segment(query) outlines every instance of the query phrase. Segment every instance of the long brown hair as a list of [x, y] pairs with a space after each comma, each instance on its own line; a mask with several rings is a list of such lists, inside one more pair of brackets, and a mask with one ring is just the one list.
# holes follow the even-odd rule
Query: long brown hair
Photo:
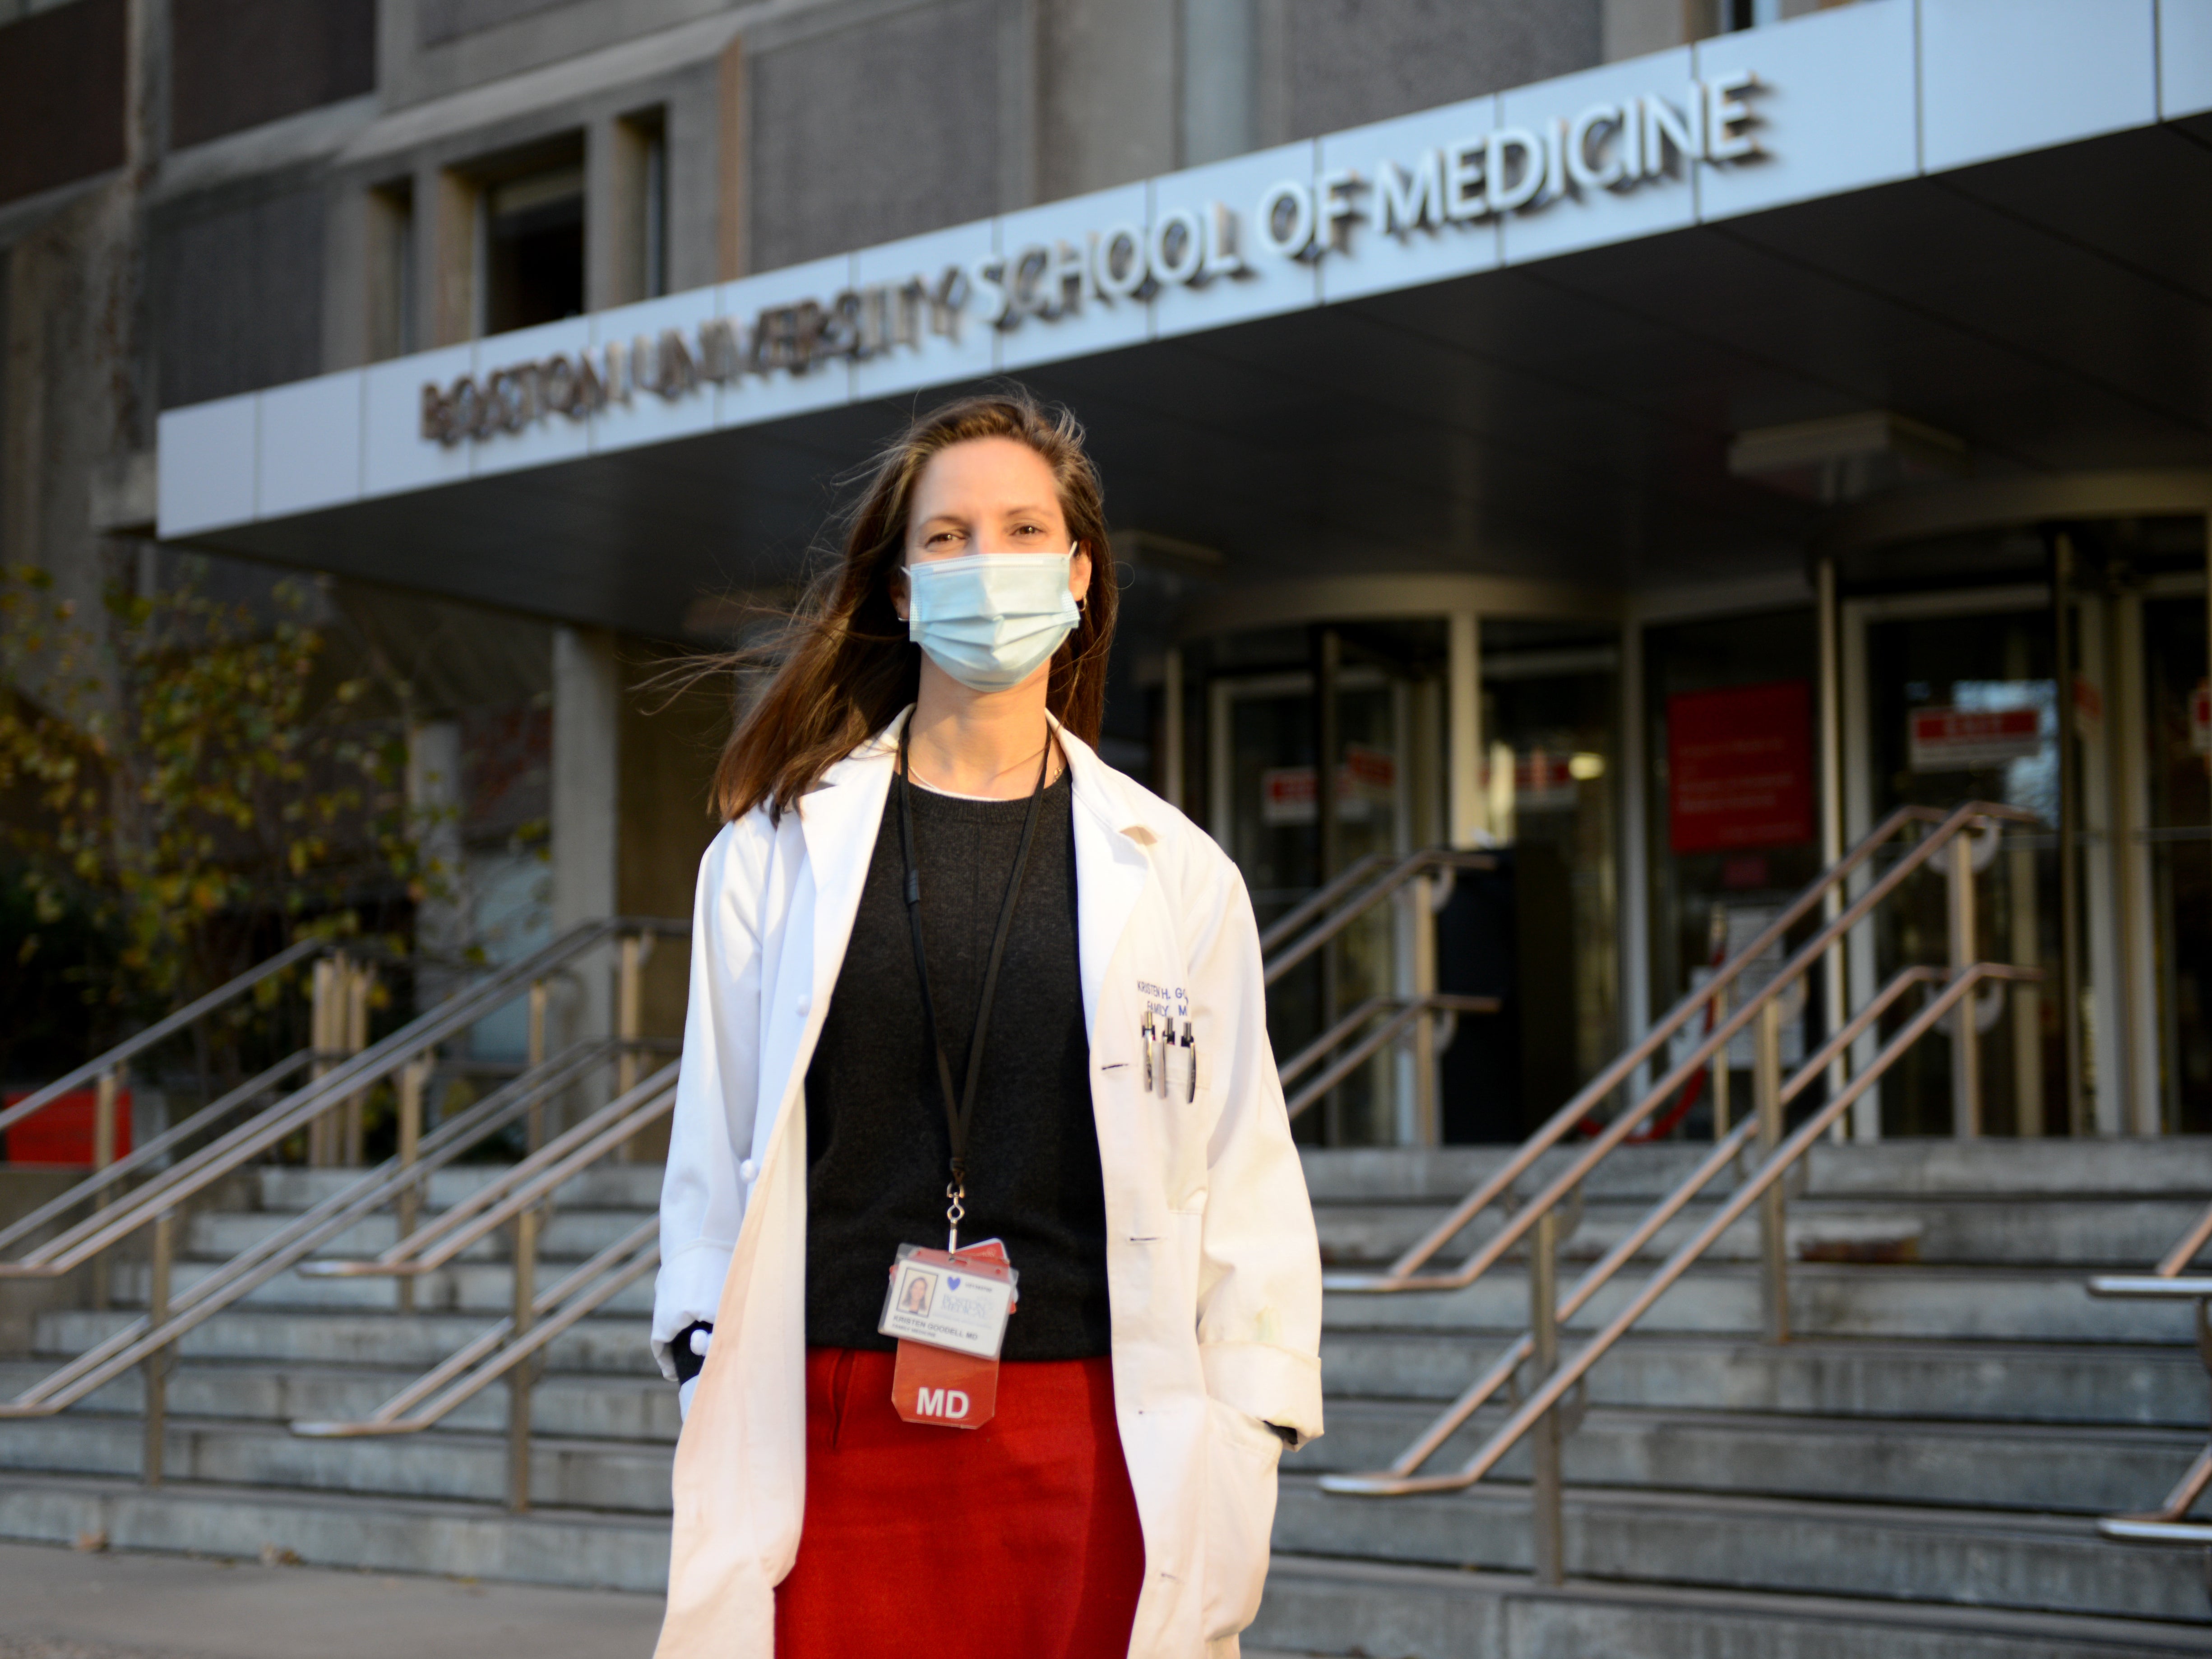
[[1077, 738], [1095, 744], [1103, 714], [1106, 666], [1115, 623], [1117, 596], [1099, 477], [1085, 448], [1082, 428], [1065, 407], [1041, 405], [1024, 388], [1016, 387], [951, 402], [921, 416], [878, 454], [856, 503], [845, 516], [842, 556], [817, 577], [768, 656], [779, 662], [772, 679], [738, 720], [720, 757], [713, 785], [716, 813], [731, 821], [765, 802], [773, 817], [793, 808], [830, 767], [888, 725], [917, 695], [921, 656], [893, 606], [891, 578], [903, 565], [913, 489], [928, 460], [954, 444], [1002, 437], [1026, 445], [1050, 465], [1072, 538], [1091, 557], [1091, 579], [1079, 622], [1050, 661], [1047, 708]]

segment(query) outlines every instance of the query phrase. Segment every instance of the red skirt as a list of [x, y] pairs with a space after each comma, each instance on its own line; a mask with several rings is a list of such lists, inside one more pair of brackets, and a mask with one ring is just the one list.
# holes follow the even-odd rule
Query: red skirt
[[1109, 1358], [1003, 1364], [994, 1419], [974, 1431], [905, 1423], [890, 1405], [893, 1353], [814, 1346], [806, 1354], [806, 1494], [796, 1565], [775, 1592], [777, 1659], [1125, 1659], [1144, 1571], [1144, 1545], [1118, 1436]]

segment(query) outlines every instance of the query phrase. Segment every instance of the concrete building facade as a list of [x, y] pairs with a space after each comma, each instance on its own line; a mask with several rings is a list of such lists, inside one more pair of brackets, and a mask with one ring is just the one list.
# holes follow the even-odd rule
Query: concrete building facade
[[[2063, 965], [2064, 990], [1991, 1005], [1987, 1046], [2012, 1133], [2154, 1132], [2212, 1126], [2212, 1059], [2197, 1012], [2212, 972], [2203, 729], [2212, 269], [2185, 200], [2212, 149], [2212, 9], [2197, 0], [72, 0], [0, 9], [0, 538], [88, 596], [122, 549], [165, 549], [317, 574], [384, 639], [428, 639], [410, 726], [424, 754], [503, 710], [538, 732], [551, 885], [536, 927], [687, 908], [718, 708], [668, 712], [644, 684], [670, 653], [714, 647], [794, 590], [840, 478], [919, 401], [1008, 375], [1068, 401], [1090, 424], [1106, 475], [1127, 599], [1104, 750], [1206, 824], [1243, 866], [1265, 919], [1364, 854], [1442, 842], [1511, 848], [1510, 878], [1457, 895], [1438, 939], [1447, 978], [1509, 998], [1506, 1018], [1451, 1035], [1433, 1095], [1377, 1062], [1313, 1131], [1339, 1143], [1516, 1138], [1896, 805], [1999, 797], [2045, 814], [1988, 897], [2016, 961]], [[1342, 984], [1286, 992], [1279, 1042], [1337, 999], [1426, 973], [1411, 922], [1361, 945]], [[1887, 1083], [1856, 1120], [1862, 1138], [1959, 1128], [1937, 1071]], [[1868, 938], [1797, 1026], [1800, 1053], [1911, 939]], [[464, 902], [495, 910], [524, 879], [487, 837]], [[480, 616], [510, 647], [464, 673]], [[1769, 746], [1766, 782], [1725, 757], [1729, 744]]]

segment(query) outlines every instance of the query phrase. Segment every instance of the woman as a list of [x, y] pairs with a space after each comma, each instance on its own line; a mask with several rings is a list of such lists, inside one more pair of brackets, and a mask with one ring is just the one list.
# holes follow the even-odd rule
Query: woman
[[[1099, 484], [1074, 422], [1016, 393], [961, 400], [919, 420], [882, 458], [777, 675], [737, 728], [716, 774], [723, 830], [702, 861], [688, 1021], [664, 1199], [653, 1346], [685, 1396], [663, 1657], [1077, 1659], [1234, 1655], [1263, 1589], [1279, 1450], [1320, 1433], [1318, 1248], [1267, 1038], [1257, 933], [1240, 876], [1209, 838], [1094, 754], [1116, 603]], [[960, 1241], [1018, 1276], [996, 1362], [883, 1336], [894, 1263]], [[960, 1388], [891, 1400], [908, 1362], [967, 1367]], [[996, 1398], [981, 1427], [943, 1427], [948, 1396], [964, 1412], [987, 1372]]]

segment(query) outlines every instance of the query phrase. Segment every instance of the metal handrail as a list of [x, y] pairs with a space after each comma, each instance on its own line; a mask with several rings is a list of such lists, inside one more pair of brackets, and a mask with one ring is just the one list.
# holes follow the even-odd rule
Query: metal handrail
[[[529, 1224], [550, 1192], [580, 1175], [675, 1106], [677, 1066], [672, 1065], [580, 1124], [561, 1157], [538, 1160], [534, 1170], [518, 1165], [492, 1185], [498, 1201], [482, 1210], [467, 1227], [445, 1236], [429, 1255], [446, 1259], [505, 1224], [518, 1223], [516, 1314], [497, 1322], [360, 1420], [295, 1420], [293, 1432], [313, 1437], [351, 1437], [425, 1431], [659, 1263], [658, 1217], [649, 1218], [541, 1294], [525, 1294], [535, 1272], [536, 1227]], [[416, 1261], [400, 1258], [398, 1247], [374, 1261], [316, 1264], [328, 1269], [393, 1273], [414, 1270]], [[526, 1505], [526, 1429], [519, 1439], [526, 1465], [513, 1474]]]
[[[1709, 1154], [1587, 1271], [1558, 1306], [1557, 1317], [1561, 1323], [1571, 1318], [1722, 1171], [1734, 1163], [1759, 1129], [1758, 1119], [1749, 1116], [1714, 1143]], [[1451, 1404], [1390, 1467], [1388, 1476], [1402, 1477], [1413, 1474], [1461, 1425], [1504, 1385], [1531, 1351], [1532, 1339], [1524, 1334], [1496, 1364]], [[1780, 1103], [1785, 1106], [1911, 988], [1943, 979], [1943, 970], [1914, 966], [1900, 971], [1782, 1086]], [[1370, 1492], [1371, 1486], [1358, 1486], [1344, 1489]], [[1368, 1480], [1377, 1477], [1352, 1476], [1351, 1480]]]
[[[659, 1263], [659, 1218], [656, 1214], [586, 1262], [532, 1302], [532, 1321], [520, 1341], [507, 1342], [515, 1329], [513, 1317], [502, 1318], [379, 1407], [370, 1418], [356, 1420], [294, 1420], [290, 1431], [305, 1438], [351, 1438], [416, 1433], [431, 1429], [465, 1401], [532, 1356]], [[434, 1393], [437, 1397], [411, 1415], [402, 1415]]]
[[299, 1049], [212, 1102], [191, 1115], [34, 1209], [0, 1231], [0, 1251], [84, 1203], [88, 1203], [140, 1170], [159, 1163], [167, 1154], [197, 1133], [269, 1092], [286, 1078], [304, 1068], [317, 1057], [313, 1050]]
[[[1616, 1060], [1383, 1274], [1326, 1274], [1326, 1287], [1371, 1291], [1462, 1289], [1526, 1240], [1531, 1324], [1385, 1471], [1323, 1476], [1325, 1492], [1376, 1496], [1461, 1490], [1479, 1481], [1524, 1439], [1530, 1443], [1535, 1575], [1542, 1583], [1564, 1581], [1562, 1439], [1580, 1418], [1567, 1402], [1595, 1364], [1742, 1215], [1759, 1204], [1761, 1319], [1768, 1340], [1787, 1341], [1790, 1324], [1784, 1175], [1912, 1046], [1966, 998], [1967, 1011], [1952, 1020], [1954, 1106], [1960, 1132], [1972, 1133], [1980, 1116], [1979, 1065], [1971, 997], [1983, 981], [2039, 981], [2039, 968], [1975, 961], [1974, 856], [1968, 837], [2005, 823], [2036, 823], [2025, 811], [1972, 802], [1944, 815], [1925, 808], [1902, 808], [1808, 886], [1755, 938]], [[1730, 1131], [1717, 1115], [1713, 1148], [1583, 1276], [1563, 1302], [1556, 1291], [1563, 1212], [1601, 1162], [1705, 1065], [1723, 1066], [1733, 1038], [1754, 1025], [1753, 1114]], [[1903, 969], [1785, 1079], [1782, 1061], [1783, 998], [1911, 875], [1948, 849], [1948, 957], [1945, 965]], [[1693, 1019], [1704, 1020], [1705, 1036], [1452, 1271], [1420, 1271], [1611, 1091]], [[1674, 1218], [1744, 1156], [1755, 1139], [1761, 1162], [1571, 1358], [1562, 1364], [1561, 1330]], [[1825, 1077], [1915, 988], [1935, 988], [1923, 1006], [1797, 1127], [1785, 1134], [1788, 1103]], [[1525, 1365], [1533, 1389], [1461, 1469], [1427, 1475], [1420, 1468], [1483, 1405], [1521, 1378]], [[1819, 906], [1827, 917], [1760, 988], [1728, 1010], [1735, 982]], [[1913, 823], [1933, 827], [1879, 876], [1867, 881], [1860, 872], [1893, 837]], [[1838, 885], [1857, 881], [1862, 890], [1841, 903]]]
[[[1265, 959], [1264, 983], [1272, 985], [1364, 915], [1409, 882], [1436, 871], [1495, 870], [1498, 860], [1490, 854], [1436, 847], [1406, 854], [1366, 886], [1356, 899], [1311, 927], [1304, 936]], [[1289, 923], [1305, 921], [1340, 900], [1385, 854], [1370, 854], [1271, 927], [1261, 940], [1263, 951], [1291, 931]]]
[[64, 1095], [111, 1072], [119, 1071], [131, 1059], [250, 991], [263, 981], [308, 957], [347, 947], [345, 941], [311, 939], [301, 940], [92, 1060], [0, 1112], [0, 1133], [3, 1133]]
[[1373, 1054], [1395, 1040], [1425, 1013], [1495, 1013], [1503, 1007], [1501, 998], [1447, 993], [1431, 993], [1415, 997], [1373, 997], [1366, 1000], [1279, 1069], [1279, 1079], [1285, 1084], [1312, 1067], [1378, 1014], [1388, 1013], [1390, 1017], [1338, 1058], [1316, 1079], [1287, 1099], [1287, 1115], [1295, 1120]]
[[673, 1107], [677, 1064], [672, 1063], [533, 1153], [373, 1260], [332, 1260], [304, 1264], [300, 1272], [306, 1277], [354, 1277], [417, 1275], [434, 1271], [617, 1147]]
[[618, 1058], [619, 1043], [601, 1041], [578, 1044], [477, 1102], [425, 1136], [413, 1159], [389, 1158], [240, 1253], [228, 1263], [173, 1297], [164, 1320], [139, 1316], [0, 1407], [0, 1419], [52, 1415], [174, 1344], [182, 1335], [307, 1256], [360, 1219], [395, 1199], [489, 1134], [515, 1121], [544, 1098], [581, 1080], [593, 1066]]
[[[2212, 1237], [2212, 1206], [2208, 1208], [2148, 1273], [2092, 1275], [2086, 1285], [2091, 1296], [2111, 1298], [2193, 1301], [2196, 1343], [2203, 1366], [2212, 1374], [2212, 1276], [2187, 1271]], [[2212, 1443], [2208, 1443], [2155, 1510], [2100, 1517], [2095, 1526], [2101, 1535], [2124, 1541], [2212, 1543], [2212, 1522], [2187, 1520], [2188, 1511], [2212, 1485]]]
[[[1782, 1140], [1702, 1225], [1656, 1269], [1624, 1307], [1568, 1360], [1546, 1377], [1461, 1468], [1441, 1475], [1413, 1473], [1478, 1406], [1509, 1378], [1535, 1346], [1534, 1333], [1524, 1334], [1486, 1377], [1491, 1388], [1478, 1399], [1473, 1389], [1455, 1405], [1451, 1426], [1433, 1425], [1415, 1445], [1422, 1455], [1384, 1473], [1323, 1474], [1319, 1484], [1327, 1492], [1352, 1495], [1387, 1496], [1464, 1490], [1490, 1473], [1545, 1415], [1559, 1407], [1593, 1367], [1754, 1203], [1771, 1191], [1841, 1115], [1921, 1038], [1984, 980], [2029, 981], [2041, 978], [2039, 969], [1979, 962], [1959, 970], [1907, 968], [1886, 986], [1885, 1006], [1912, 985], [1940, 980], [1942, 987], [1852, 1079]], [[1560, 1320], [1571, 1316], [1644, 1242], [1733, 1163], [1753, 1132], [1771, 1126], [1747, 1118], [1587, 1274], [1556, 1313]], [[1809, 1086], [1851, 1038], [1873, 1021], [1871, 1007], [1813, 1056], [1778, 1090], [1778, 1105]]]
[[1263, 956], [1377, 871], [1391, 864], [1393, 854], [1379, 850], [1364, 854], [1261, 932], [1259, 942]]
[[[1926, 807], [1902, 806], [1792, 900], [1768, 927], [1716, 971], [1712, 980], [1685, 994], [1662, 1020], [1595, 1077], [1443, 1219], [1380, 1273], [1336, 1273], [1324, 1279], [1330, 1290], [1377, 1292], [1464, 1288], [1489, 1269], [1662, 1103], [1703, 1068], [1831, 946], [1942, 849], [1980, 821], [2039, 823], [2033, 814], [2008, 805], [1976, 802], [1944, 814]], [[1583, 1123], [1601, 1101], [1691, 1020], [1720, 1001], [1746, 969], [1820, 904], [1829, 888], [1849, 878], [1902, 829], [1916, 822], [1937, 827], [1816, 932], [1759, 992], [1713, 1024], [1703, 1041], [1607, 1127], [1540, 1194], [1519, 1207], [1502, 1229], [1455, 1271], [1423, 1275], [1417, 1271], [1500, 1197], [1547, 1152]]]
[[626, 933], [687, 933], [688, 923], [653, 919], [618, 919], [583, 924], [444, 1002], [286, 1097], [284, 1101], [173, 1165], [131, 1194], [126, 1201], [99, 1212], [16, 1261], [0, 1261], [0, 1277], [57, 1277], [137, 1231], [343, 1101], [398, 1071], [427, 1049], [465, 1030], [538, 979], [610, 938]]

